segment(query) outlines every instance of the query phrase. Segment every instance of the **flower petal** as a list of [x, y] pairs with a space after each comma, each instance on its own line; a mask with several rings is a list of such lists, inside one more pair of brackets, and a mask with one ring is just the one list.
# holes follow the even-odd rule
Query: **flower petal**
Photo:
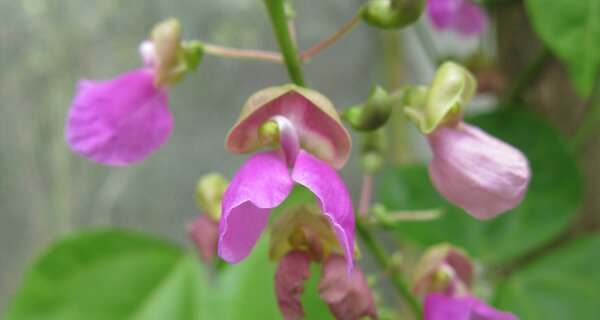
[[188, 224], [188, 236], [195, 244], [202, 258], [206, 262], [212, 262], [213, 257], [217, 251], [217, 246], [219, 235], [219, 225], [217, 221], [212, 220], [210, 216], [206, 214], [200, 214], [192, 223]]
[[[447, 244], [441, 244], [428, 248], [420, 259], [415, 269], [414, 283], [412, 288], [413, 294], [423, 296], [427, 293], [435, 291], [448, 293], [452, 294], [459, 293], [463, 290], [470, 290], [472, 286], [474, 274], [473, 266], [470, 258], [464, 250]], [[438, 279], [435, 274], [441, 271], [447, 271], [448, 279]]]
[[301, 295], [304, 290], [304, 283], [310, 276], [310, 264], [311, 260], [308, 253], [300, 251], [291, 251], [284, 256], [279, 263], [275, 275], [275, 289], [279, 307], [286, 320], [301, 319], [305, 316], [301, 303]]
[[481, 219], [489, 219], [516, 206], [522, 201], [530, 180], [530, 171], [527, 159], [520, 151], [473, 126], [463, 123], [455, 128], [441, 126], [428, 137], [434, 155], [429, 167], [429, 173], [433, 183], [439, 192], [451, 202], [460, 207], [476, 218]]
[[428, 0], [427, 2], [426, 11], [428, 16], [432, 22], [434, 26], [438, 29], [446, 29], [452, 26], [453, 21], [454, 21], [459, 9], [461, 8], [461, 5], [464, 0]]
[[318, 205], [328, 219], [334, 230], [348, 262], [348, 273], [352, 273], [353, 261], [355, 218], [349, 193], [344, 183], [336, 171], [324, 162], [301, 150], [297, 156], [295, 165], [292, 174], [292, 179], [298, 183], [306, 187], [316, 195]]
[[486, 28], [487, 22], [487, 16], [484, 10], [479, 6], [468, 1], [464, 1], [461, 6], [454, 21], [454, 25], [457, 30], [462, 34], [466, 36], [476, 36], [484, 32]]
[[377, 318], [377, 312], [375, 303], [370, 289], [360, 268], [356, 267], [351, 277], [347, 277], [344, 273], [348, 266], [346, 261], [342, 256], [336, 255], [331, 255], [324, 261], [322, 272], [322, 277], [319, 283], [319, 296], [328, 304], [331, 311], [337, 319], [357, 319], [368, 316], [373, 319]]
[[167, 104], [168, 97], [166, 91], [155, 87], [152, 72], [146, 69], [140, 69], [131, 71], [111, 80], [100, 82], [85, 80], [80, 81], [76, 95], [69, 111], [65, 135], [68, 143], [74, 152], [99, 163], [116, 166], [122, 166], [143, 160], [158, 149], [170, 136], [173, 125], [173, 118]]
[[234, 153], [246, 153], [253, 152], [263, 147], [265, 143], [260, 139], [259, 128], [266, 122], [278, 115], [285, 117], [292, 123], [298, 134], [302, 148], [315, 155], [337, 169], [341, 168], [347, 160], [351, 147], [350, 136], [342, 124], [336, 109], [326, 97], [315, 91], [291, 85], [269, 88], [257, 92], [248, 99], [237, 122], [228, 134], [226, 141], [227, 150]]
[[236, 263], [245, 258], [250, 252], [268, 222], [270, 210], [283, 202], [290, 192], [294, 184], [284, 160], [274, 152], [263, 152], [253, 156], [240, 168], [231, 182], [223, 197], [222, 204], [222, 214], [220, 223], [219, 256], [229, 262]]
[[519, 320], [516, 316], [511, 313], [498, 311], [484, 302], [475, 298], [470, 296], [456, 297], [435, 293], [431, 293], [426, 298], [424, 304], [424, 320]]

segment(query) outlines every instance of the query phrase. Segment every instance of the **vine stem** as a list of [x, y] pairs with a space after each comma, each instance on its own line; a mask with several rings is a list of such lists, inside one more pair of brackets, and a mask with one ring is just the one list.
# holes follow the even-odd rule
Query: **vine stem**
[[595, 88], [589, 101], [589, 105], [584, 115], [582, 122], [578, 127], [570, 142], [570, 147], [575, 152], [579, 152], [589, 139], [596, 131], [600, 122], [600, 69], [597, 75], [596, 74]]
[[203, 53], [221, 57], [263, 61], [279, 63], [282, 63], [283, 61], [282, 55], [276, 52], [256, 50], [240, 49], [221, 46], [208, 43], [202, 43]]
[[359, 214], [363, 216], [367, 216], [368, 214], [371, 198], [373, 186], [373, 177], [371, 174], [365, 173], [363, 176], [361, 195], [359, 206]]
[[510, 89], [507, 101], [511, 103], [515, 103], [519, 101], [523, 93], [530, 83], [537, 78], [537, 76], [542, 69], [545, 64], [551, 56], [551, 52], [548, 47], [544, 46], [538, 51], [532, 61], [528, 64], [523, 72], [519, 75], [511, 89]]
[[383, 247], [377, 240], [374, 235], [374, 234], [363, 217], [359, 216], [356, 221], [357, 232], [372, 255], [379, 266], [385, 270], [393, 270], [390, 274], [392, 283], [397, 290], [409, 305], [416, 319], [422, 319], [422, 311], [419, 303], [411, 293], [403, 279], [399, 275], [392, 262], [386, 251]]
[[305, 81], [302, 72], [298, 55], [296, 51], [296, 47], [289, 30], [284, 5], [284, 0], [265, 0], [270, 19], [281, 51], [283, 55], [283, 59], [290, 77], [293, 83], [299, 86], [305, 87]]
[[350, 22], [345, 25], [329, 38], [323, 41], [304, 51], [300, 55], [300, 60], [304, 61], [312, 57], [316, 54], [321, 51], [338, 41], [345, 36], [357, 26], [361, 21], [360, 15], [356, 15]]

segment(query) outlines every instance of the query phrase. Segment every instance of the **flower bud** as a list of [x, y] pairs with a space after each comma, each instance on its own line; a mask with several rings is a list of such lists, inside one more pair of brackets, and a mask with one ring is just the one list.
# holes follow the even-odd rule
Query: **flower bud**
[[425, 5], [425, 0], [370, 0], [364, 8], [362, 14], [363, 19], [368, 23], [376, 27], [387, 29], [397, 28], [401, 28], [413, 23], [416, 22], [423, 12]]
[[382, 88], [376, 85], [371, 91], [367, 100], [363, 106], [358, 106], [352, 107], [345, 112], [344, 115], [345, 120], [355, 129], [359, 131], [372, 131], [377, 129], [384, 125], [389, 120], [391, 113], [391, 105], [388, 93]]
[[219, 223], [206, 214], [200, 214], [193, 223], [188, 224], [188, 237], [195, 243], [196, 247], [200, 254], [202, 260], [208, 263], [212, 262], [213, 258], [217, 252], [219, 232]]
[[474, 76], [465, 68], [453, 62], [445, 62], [437, 71], [431, 85], [424, 97], [419, 95], [413, 97], [404, 110], [405, 114], [413, 121], [423, 133], [427, 134], [433, 132], [441, 123], [453, 123], [460, 119], [463, 110], [470, 101], [476, 91], [477, 83]]
[[372, 132], [366, 133], [362, 135], [361, 158], [361, 166], [364, 172], [372, 174], [378, 171], [383, 165], [385, 161], [386, 152], [388, 147], [387, 144], [387, 137], [385, 132], [382, 128]]
[[440, 292], [448, 294], [463, 294], [468, 292], [472, 286], [473, 276], [473, 267], [470, 258], [466, 252], [459, 248], [454, 247], [448, 244], [442, 244], [429, 248], [421, 258], [415, 270], [414, 282], [412, 291], [416, 295], [424, 295], [430, 292]]
[[229, 182], [221, 174], [214, 172], [201, 177], [198, 181], [196, 189], [196, 200], [199, 207], [206, 211], [209, 216], [215, 221], [219, 221], [221, 214], [221, 204], [224, 193], [228, 186]]

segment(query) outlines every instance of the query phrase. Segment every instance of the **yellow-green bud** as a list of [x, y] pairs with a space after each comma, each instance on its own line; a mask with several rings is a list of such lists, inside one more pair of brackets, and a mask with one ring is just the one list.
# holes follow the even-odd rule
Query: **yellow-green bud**
[[224, 193], [228, 186], [229, 182], [220, 174], [215, 172], [203, 176], [198, 181], [196, 189], [196, 200], [199, 207], [207, 212], [207, 213], [213, 220], [218, 221], [221, 216], [221, 204]]
[[425, 0], [372, 0], [367, 3], [362, 12], [362, 16], [365, 22], [376, 27], [387, 29], [400, 28], [404, 27], [417, 21], [424, 9], [425, 5]]

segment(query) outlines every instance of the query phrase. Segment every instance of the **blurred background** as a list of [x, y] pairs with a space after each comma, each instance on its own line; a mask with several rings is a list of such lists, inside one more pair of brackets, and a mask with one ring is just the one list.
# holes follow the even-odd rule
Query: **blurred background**
[[[230, 177], [247, 157], [227, 154], [224, 148], [224, 138], [248, 96], [264, 87], [288, 83], [284, 67], [268, 63], [205, 57], [197, 72], [191, 74], [171, 91], [170, 105], [177, 124], [169, 142], [154, 155], [138, 165], [122, 168], [108, 168], [72, 154], [63, 139], [66, 114], [79, 78], [107, 79], [139, 66], [138, 46], [156, 23], [174, 16], [181, 21], [183, 37], [236, 48], [277, 50], [264, 5], [258, 0], [180, 0], [164, 1], [138, 0], [118, 1], [0, 0], [0, 315], [28, 265], [54, 238], [73, 231], [98, 226], [117, 225], [150, 232], [188, 246], [185, 225], [199, 213], [193, 195], [198, 176], [217, 170]], [[317, 56], [304, 68], [310, 85], [330, 98], [337, 107], [345, 107], [364, 100], [372, 86], [379, 83], [391, 89], [405, 83], [428, 83], [434, 70], [415, 38], [414, 30], [383, 32], [362, 24], [351, 35]], [[514, 0], [512, 5], [492, 9], [492, 20], [500, 22], [481, 39], [458, 41], [456, 35], [440, 35], [437, 39], [438, 50], [444, 55], [462, 55], [476, 48], [498, 53], [498, 67], [510, 83], [536, 54], [541, 44], [530, 28], [522, 3]], [[551, 56], [538, 77], [524, 94], [524, 101], [529, 109], [545, 118], [567, 137], [581, 120], [586, 105], [569, 84], [564, 66]], [[296, 1], [299, 48], [305, 48], [322, 40], [351, 19], [362, 2], [343, 0], [311, 1]], [[597, 133], [578, 157], [587, 186], [581, 215], [571, 221], [570, 226], [561, 236], [598, 229], [600, 208], [599, 185], [600, 138]], [[355, 156], [341, 173], [357, 200], [361, 176]], [[413, 160], [429, 157], [419, 135], [413, 133]], [[489, 107], [497, 98], [490, 96], [478, 99], [476, 105]], [[391, 156], [395, 162], [407, 161], [401, 150]]]

